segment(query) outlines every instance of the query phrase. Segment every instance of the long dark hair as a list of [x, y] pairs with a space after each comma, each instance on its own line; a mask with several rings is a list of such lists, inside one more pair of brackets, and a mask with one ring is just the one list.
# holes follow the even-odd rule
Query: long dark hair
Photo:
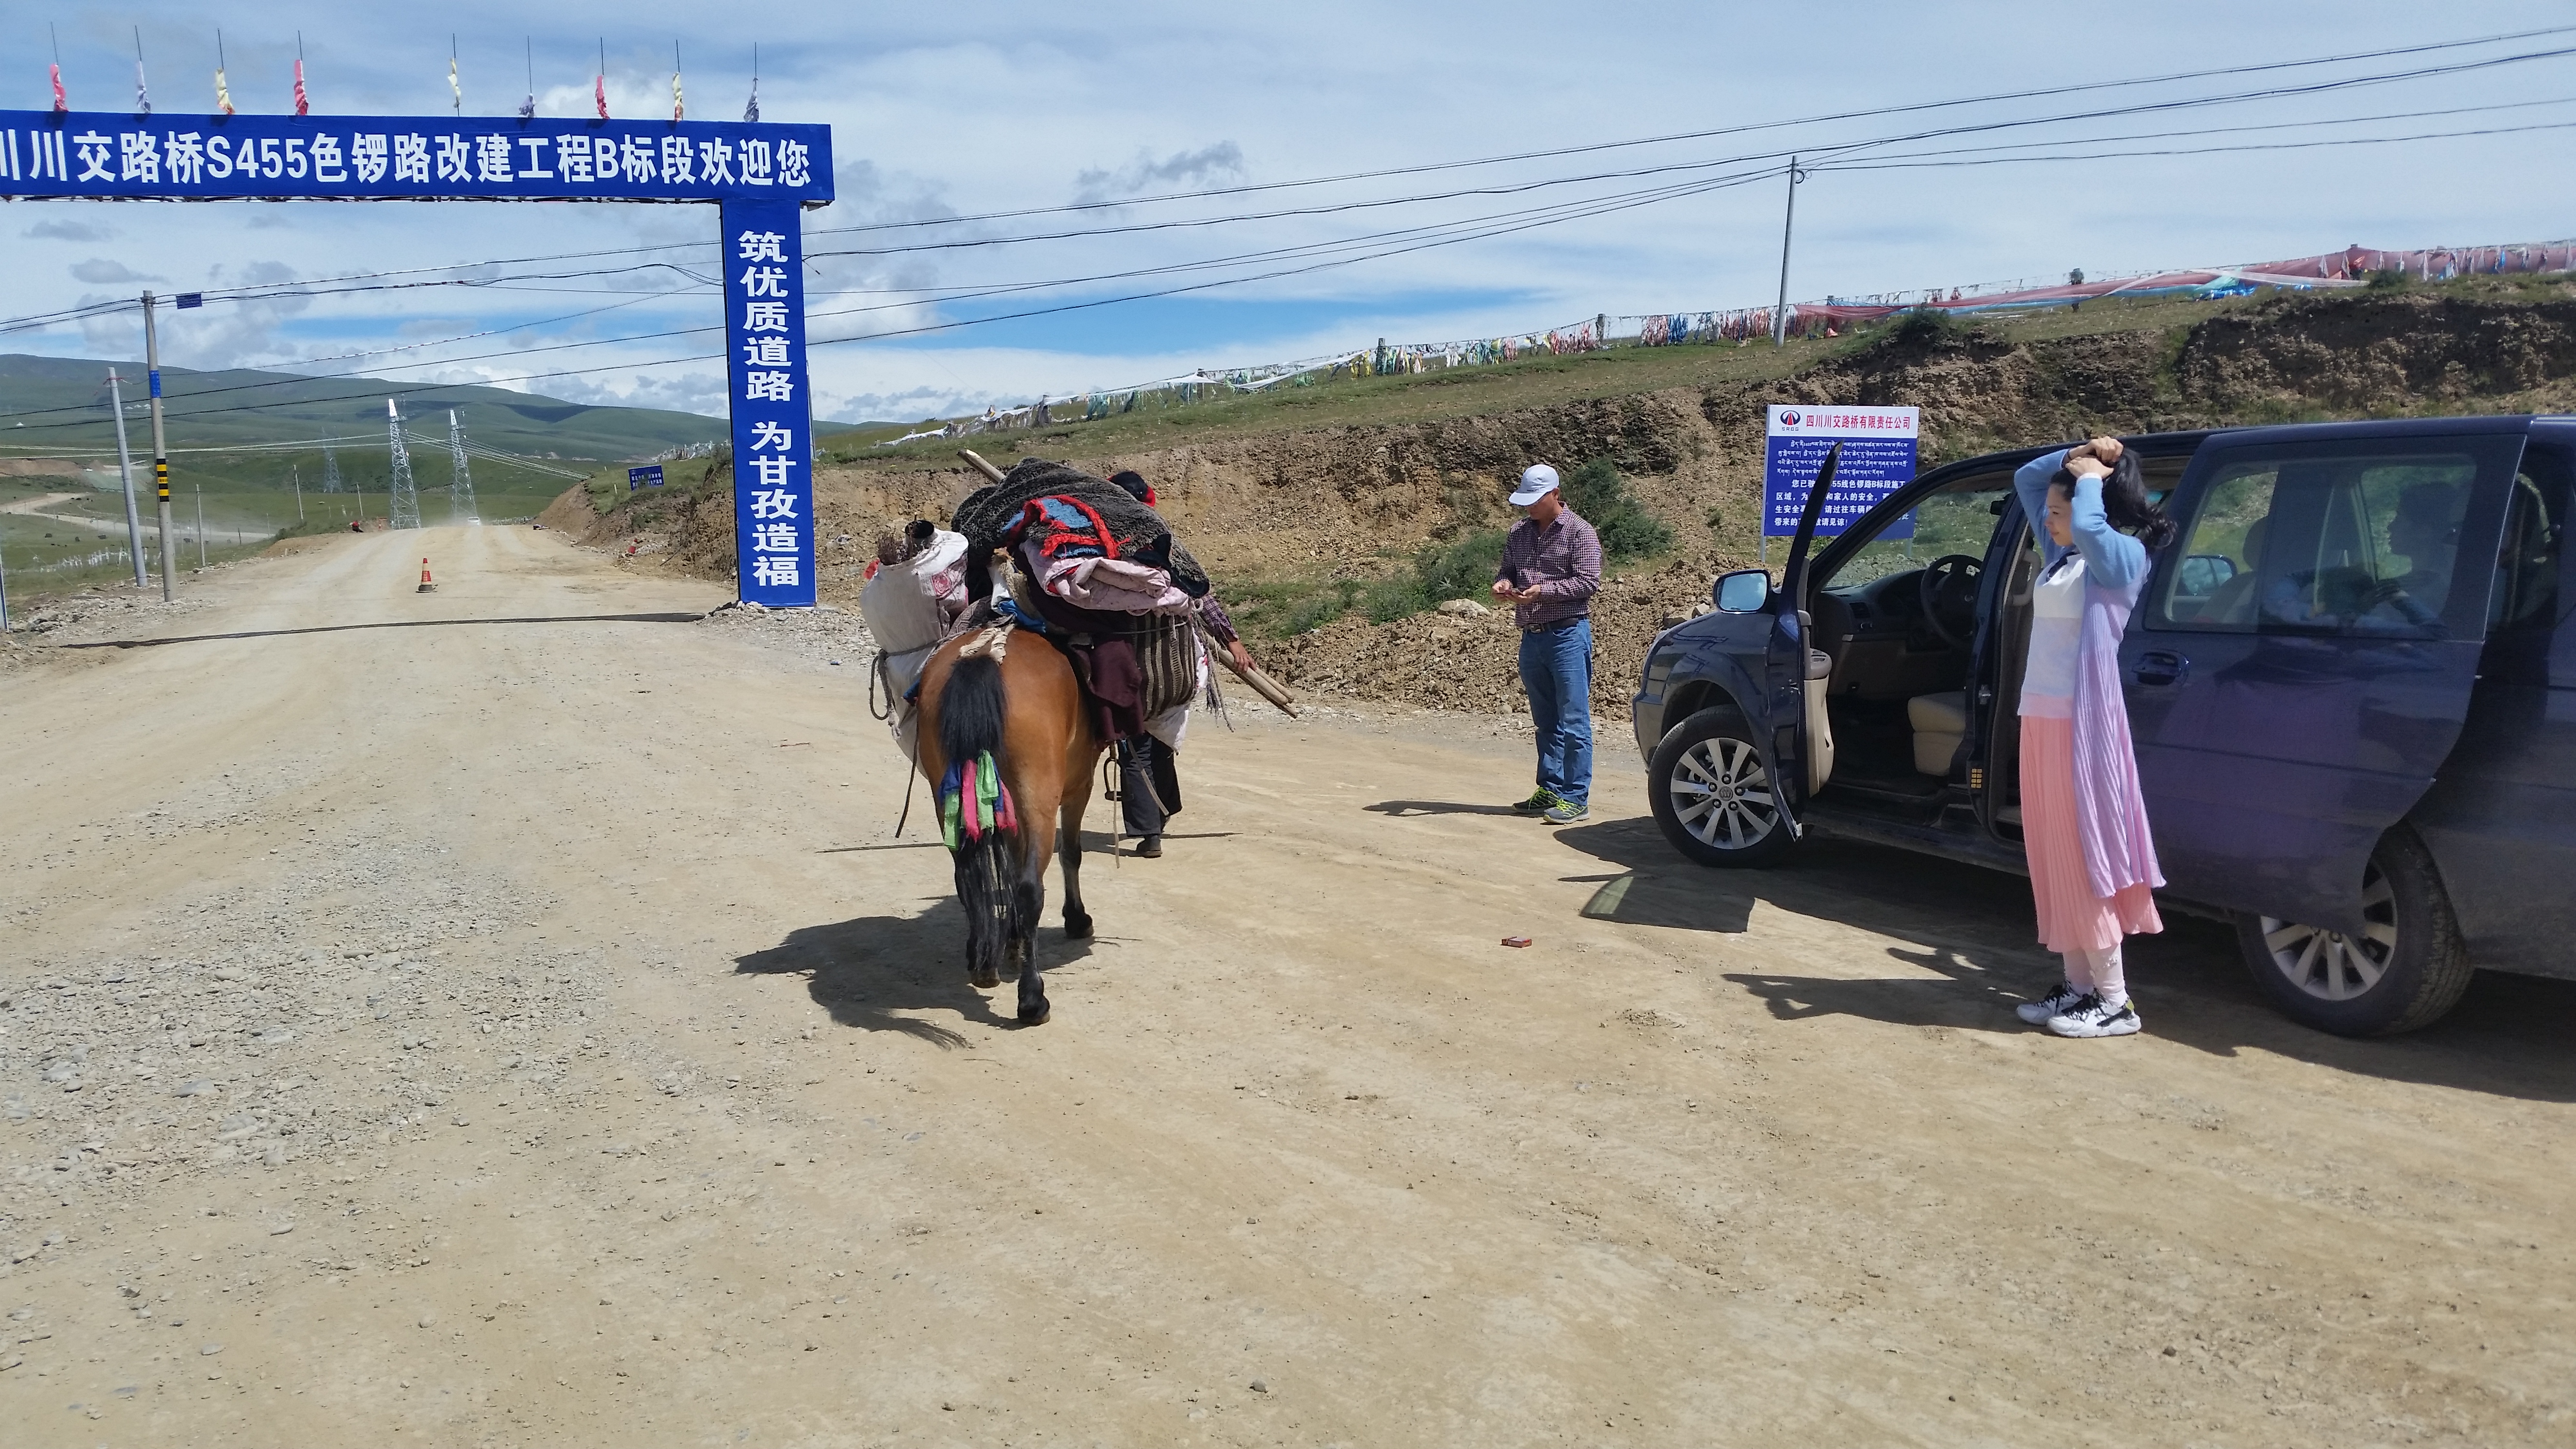
[[[2104, 513], [2112, 526], [2135, 535], [2151, 553], [2172, 545], [2179, 529], [2162, 507], [2150, 500], [2144, 480], [2142, 464], [2134, 450], [2123, 450], [2103, 482]], [[2052, 488], [2066, 490], [2071, 496], [2077, 477], [2070, 469], [2062, 468], [2050, 478]]]

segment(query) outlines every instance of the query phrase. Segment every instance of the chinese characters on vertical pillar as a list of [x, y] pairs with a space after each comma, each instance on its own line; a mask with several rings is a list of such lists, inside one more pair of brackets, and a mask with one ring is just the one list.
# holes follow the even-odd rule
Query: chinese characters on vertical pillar
[[721, 206], [740, 597], [769, 606], [809, 606], [816, 602], [814, 511], [810, 398], [805, 367], [799, 212], [795, 202], [726, 202]]

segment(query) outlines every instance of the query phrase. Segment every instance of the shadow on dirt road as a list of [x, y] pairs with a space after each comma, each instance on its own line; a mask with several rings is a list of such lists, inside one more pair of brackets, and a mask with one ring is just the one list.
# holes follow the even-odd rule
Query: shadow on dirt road
[[[968, 1045], [967, 1038], [951, 1027], [913, 1013], [953, 1013], [960, 1019], [1007, 1030], [1018, 1026], [1008, 1011], [1014, 1000], [1008, 980], [991, 998], [966, 981], [962, 955], [966, 933], [964, 914], [953, 896], [940, 896], [919, 916], [877, 915], [794, 929], [781, 944], [737, 958], [738, 975], [805, 974], [810, 996], [840, 1025], [872, 1031], [893, 1031], [948, 1048]], [[1088, 955], [1093, 942], [1065, 940], [1060, 923], [1053, 920], [1039, 932], [1040, 970], [1049, 970]]]
[[[1733, 934], [1747, 933], [1755, 904], [1924, 944], [1889, 946], [1887, 956], [1910, 971], [1891, 979], [1733, 973], [1726, 978], [1765, 1002], [1777, 1020], [1854, 1016], [1908, 1026], [2022, 1033], [2010, 1007], [2041, 993], [2058, 979], [2057, 961], [2032, 940], [2031, 899], [2021, 877], [1914, 853], [1842, 841], [1810, 840], [1779, 867], [1758, 871], [1705, 870], [1679, 857], [1646, 817], [1558, 831], [1557, 839], [1622, 869], [1566, 879], [1600, 883], [1583, 914], [1626, 924]], [[2430, 1029], [2400, 1038], [2351, 1041], [2307, 1029], [2275, 1013], [2249, 980], [2230, 927], [2169, 911], [2164, 934], [2130, 939], [2127, 967], [2150, 1033], [2223, 1057], [2254, 1049], [2355, 1073], [2533, 1100], [2576, 1102], [2576, 982], [2480, 973], [2457, 1009]]]

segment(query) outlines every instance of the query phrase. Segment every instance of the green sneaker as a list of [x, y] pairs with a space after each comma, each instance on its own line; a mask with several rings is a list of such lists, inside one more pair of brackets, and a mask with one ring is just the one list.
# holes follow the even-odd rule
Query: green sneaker
[[1568, 825], [1588, 819], [1588, 804], [1560, 800], [1541, 817], [1547, 822], [1554, 825]]
[[1514, 803], [1510, 808], [1517, 813], [1528, 815], [1540, 815], [1562, 803], [1555, 795], [1543, 788], [1539, 788], [1527, 799]]

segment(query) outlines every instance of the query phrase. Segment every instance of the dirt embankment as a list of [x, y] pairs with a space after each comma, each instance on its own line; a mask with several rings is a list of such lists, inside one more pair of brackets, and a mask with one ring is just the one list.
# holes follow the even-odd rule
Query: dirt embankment
[[[1165, 513], [1224, 584], [1288, 572], [1379, 573], [1426, 541], [1506, 521], [1503, 484], [1529, 463], [1611, 458], [1677, 537], [1677, 555], [1615, 583], [1597, 609], [1599, 701], [1624, 700], [1655, 628], [1702, 600], [1712, 575], [1755, 560], [1765, 403], [1913, 404], [1923, 408], [1925, 464], [2095, 431], [2134, 432], [2338, 417], [2561, 410], [2576, 406], [2576, 301], [2504, 302], [2435, 295], [2348, 295], [2287, 299], [2180, 328], [2014, 343], [1974, 331], [1926, 343], [1890, 341], [1832, 358], [1785, 380], [1614, 396], [1469, 418], [1204, 440], [1155, 451], [1085, 454], [1078, 430], [1013, 439], [1005, 467], [1023, 450], [1046, 452], [1099, 474], [1132, 467], [1154, 481]], [[1439, 708], [1519, 709], [1508, 622], [1425, 615], [1379, 626], [1351, 616], [1265, 650], [1282, 673], [1303, 687]], [[943, 517], [975, 479], [962, 465], [952, 469], [842, 467], [820, 474], [823, 598], [852, 603], [876, 535], [913, 516]], [[576, 490], [544, 518], [597, 546], [638, 546], [635, 565], [728, 576], [733, 568], [730, 495], [722, 485], [625, 502], [601, 519]]]

